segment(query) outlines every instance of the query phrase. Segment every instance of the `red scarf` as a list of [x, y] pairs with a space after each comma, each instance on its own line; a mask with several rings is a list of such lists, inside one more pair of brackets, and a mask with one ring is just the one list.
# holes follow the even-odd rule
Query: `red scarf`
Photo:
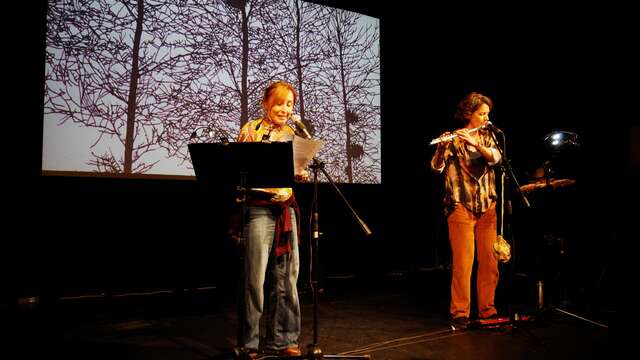
[[260, 206], [266, 206], [272, 210], [276, 218], [274, 241], [276, 248], [276, 256], [280, 256], [289, 253], [292, 249], [291, 240], [292, 224], [290, 211], [288, 209], [293, 206], [296, 215], [297, 233], [298, 243], [300, 243], [300, 210], [293, 194], [286, 202], [270, 202], [263, 200], [254, 200], [250, 202], [251, 205]]

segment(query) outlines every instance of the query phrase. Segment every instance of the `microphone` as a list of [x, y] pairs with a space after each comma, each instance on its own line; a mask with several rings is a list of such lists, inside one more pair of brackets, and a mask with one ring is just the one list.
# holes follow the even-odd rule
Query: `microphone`
[[312, 139], [312, 138], [301, 119], [299, 115], [295, 114], [291, 116], [291, 120], [292, 120], [297, 130], [296, 131], [303, 135], [301, 136], [307, 139]]
[[497, 127], [490, 121], [487, 121], [483, 126], [497, 133], [502, 133], [504, 132]]

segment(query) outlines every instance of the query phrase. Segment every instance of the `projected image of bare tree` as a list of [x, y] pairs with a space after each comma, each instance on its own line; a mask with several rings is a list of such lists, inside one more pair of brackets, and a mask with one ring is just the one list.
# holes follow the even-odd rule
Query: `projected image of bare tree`
[[380, 145], [379, 68], [378, 30], [358, 24], [359, 14], [338, 10], [332, 13], [326, 35], [330, 57], [319, 63], [317, 71], [319, 82], [314, 85], [324, 97], [319, 100], [314, 108], [323, 111], [317, 116], [324, 120], [317, 125], [319, 137], [327, 140], [328, 145], [322, 153], [327, 159], [331, 159], [330, 170], [338, 181], [348, 182], [371, 183], [379, 182], [380, 164]]
[[[165, 50], [171, 46], [170, 34], [165, 29], [170, 28], [167, 5], [146, 3], [142, 1], [135, 4], [101, 1], [54, 2], [48, 5], [47, 66], [45, 89], [45, 119], [55, 119], [61, 125], [68, 122], [95, 129], [95, 141], [90, 150], [93, 157], [87, 162], [102, 172], [130, 173], [134, 172], [143, 173], [152, 168], [159, 160], [146, 161], [143, 156], [156, 150], [163, 123], [161, 113], [166, 110], [158, 106], [154, 95], [164, 71], [173, 68], [177, 59], [167, 55]], [[150, 28], [156, 28], [153, 38], [142, 32]]]
[[[375, 183], [380, 181], [379, 148], [380, 113], [379, 108], [379, 66], [377, 21], [357, 14], [296, 0], [152, 1], [85, 0], [81, 1], [51, 1], [48, 10], [44, 120], [45, 124], [43, 170], [87, 171], [126, 174], [164, 174], [193, 175], [187, 145], [193, 130], [207, 126], [218, 137], [235, 138], [242, 123], [263, 116], [260, 102], [263, 89], [273, 80], [287, 80], [297, 87], [300, 96], [296, 109], [316, 138], [325, 140], [326, 144], [320, 155], [327, 163], [327, 169], [338, 181]], [[65, 165], [68, 158], [83, 159], [85, 165]], [[57, 149], [64, 149], [68, 155], [55, 158]], [[75, 140], [90, 137], [90, 143]]]

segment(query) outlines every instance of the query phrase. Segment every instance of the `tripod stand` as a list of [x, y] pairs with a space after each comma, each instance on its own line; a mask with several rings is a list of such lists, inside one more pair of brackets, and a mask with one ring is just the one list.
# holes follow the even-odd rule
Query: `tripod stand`
[[[311, 258], [311, 271], [312, 277], [311, 284], [313, 296], [313, 343], [307, 346], [307, 355], [302, 357], [306, 359], [338, 358], [353, 359], [369, 359], [370, 355], [330, 355], [324, 354], [318, 342], [318, 289], [319, 269], [318, 240], [320, 234], [318, 220], [319, 216], [318, 211], [318, 171], [321, 171], [350, 210], [367, 236], [371, 235], [372, 233], [364, 221], [358, 215], [329, 175], [324, 168], [324, 163], [313, 157], [311, 166], [314, 175], [313, 180], [313, 191], [311, 228], [312, 236], [311, 249], [312, 253]], [[303, 139], [311, 141], [312, 137], [298, 116], [292, 117], [295, 127], [296, 135]], [[297, 136], [294, 141], [295, 144]]]
[[[559, 216], [555, 216], [559, 210], [562, 203], [561, 194], [555, 190], [574, 184], [576, 180], [568, 179], [551, 179], [554, 172], [551, 161], [546, 161], [542, 167], [543, 171], [544, 186], [537, 193], [545, 198], [539, 198], [539, 203], [542, 202], [542, 206], [538, 206], [538, 210], [541, 210], [541, 220], [543, 229], [542, 242], [538, 251], [538, 269], [551, 267], [552, 271], [544, 274], [539, 270], [536, 286], [536, 308], [532, 316], [534, 320], [551, 311], [557, 312], [603, 328], [608, 328], [608, 326], [575, 314], [559, 307], [569, 305], [567, 285], [569, 281], [567, 274], [570, 251], [569, 241], [562, 234], [561, 228], [555, 222]], [[545, 285], [555, 285], [555, 294], [545, 289]], [[554, 301], [548, 301], [553, 297], [548, 295], [555, 295]], [[570, 201], [563, 201], [567, 203], [573, 203]]]
[[[535, 312], [529, 315], [514, 312], [509, 318], [484, 321], [479, 321], [472, 325], [476, 327], [497, 327], [506, 325], [516, 327], [523, 322], [536, 320], [543, 314], [551, 310], [555, 310], [565, 315], [568, 315], [601, 327], [607, 328], [607, 326], [574, 314], [554, 306], [546, 305], [545, 296], [544, 283], [540, 277], [536, 282], [536, 305]], [[497, 144], [496, 133], [501, 134], [502, 138], [503, 147], [497, 146], [503, 158], [502, 162], [503, 166], [502, 173], [504, 179], [505, 173], [509, 174], [515, 185], [517, 190], [523, 201], [525, 208], [530, 209], [532, 208], [524, 192], [535, 189], [540, 188], [541, 184], [530, 184], [523, 186], [519, 186], [506, 154], [506, 141], [503, 133], [498, 129], [493, 128], [492, 135]], [[546, 161], [543, 166], [545, 183], [543, 188], [549, 189], [553, 189], [557, 186], [562, 186], [571, 185], [576, 182], [574, 180], [566, 179], [551, 181], [552, 170], [550, 161]], [[560, 241], [560, 254], [564, 256], [565, 254], [564, 244], [562, 239], [554, 239]], [[516, 252], [515, 241], [513, 241], [513, 258], [515, 262], [517, 254]], [[504, 205], [504, 200], [500, 202]], [[531, 336], [535, 337], [533, 334], [529, 333]]]

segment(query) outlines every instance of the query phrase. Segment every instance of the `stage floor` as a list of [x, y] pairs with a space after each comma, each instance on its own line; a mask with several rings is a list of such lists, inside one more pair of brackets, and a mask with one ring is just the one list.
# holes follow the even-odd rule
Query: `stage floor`
[[[495, 328], [484, 326], [462, 330], [452, 330], [448, 318], [447, 270], [436, 270], [410, 276], [401, 273], [391, 274], [384, 279], [358, 281], [349, 276], [329, 278], [323, 281], [319, 299], [318, 344], [325, 354], [369, 355], [374, 359], [412, 360], [421, 359], [511, 360], [516, 359], [576, 359], [607, 358], [610, 353], [610, 329], [605, 327], [616, 313], [612, 309], [586, 306], [549, 307], [533, 320], [502, 323]], [[150, 360], [233, 359], [232, 348], [235, 344], [237, 317], [233, 293], [213, 287], [206, 289], [185, 289], [181, 291], [150, 291], [146, 293], [115, 294], [109, 297], [85, 297], [61, 299], [31, 308], [22, 308], [11, 311], [9, 318], [15, 320], [3, 323], [13, 338], [11, 344], [17, 345], [13, 357], [22, 358], [93, 359], [129, 359]], [[313, 304], [304, 284], [301, 290], [303, 329], [300, 343], [303, 348], [313, 341]], [[504, 299], [499, 307], [507, 317], [516, 312], [523, 317], [535, 315], [528, 304], [506, 304], [522, 296], [507, 293], [517, 290], [501, 287], [499, 294]]]

